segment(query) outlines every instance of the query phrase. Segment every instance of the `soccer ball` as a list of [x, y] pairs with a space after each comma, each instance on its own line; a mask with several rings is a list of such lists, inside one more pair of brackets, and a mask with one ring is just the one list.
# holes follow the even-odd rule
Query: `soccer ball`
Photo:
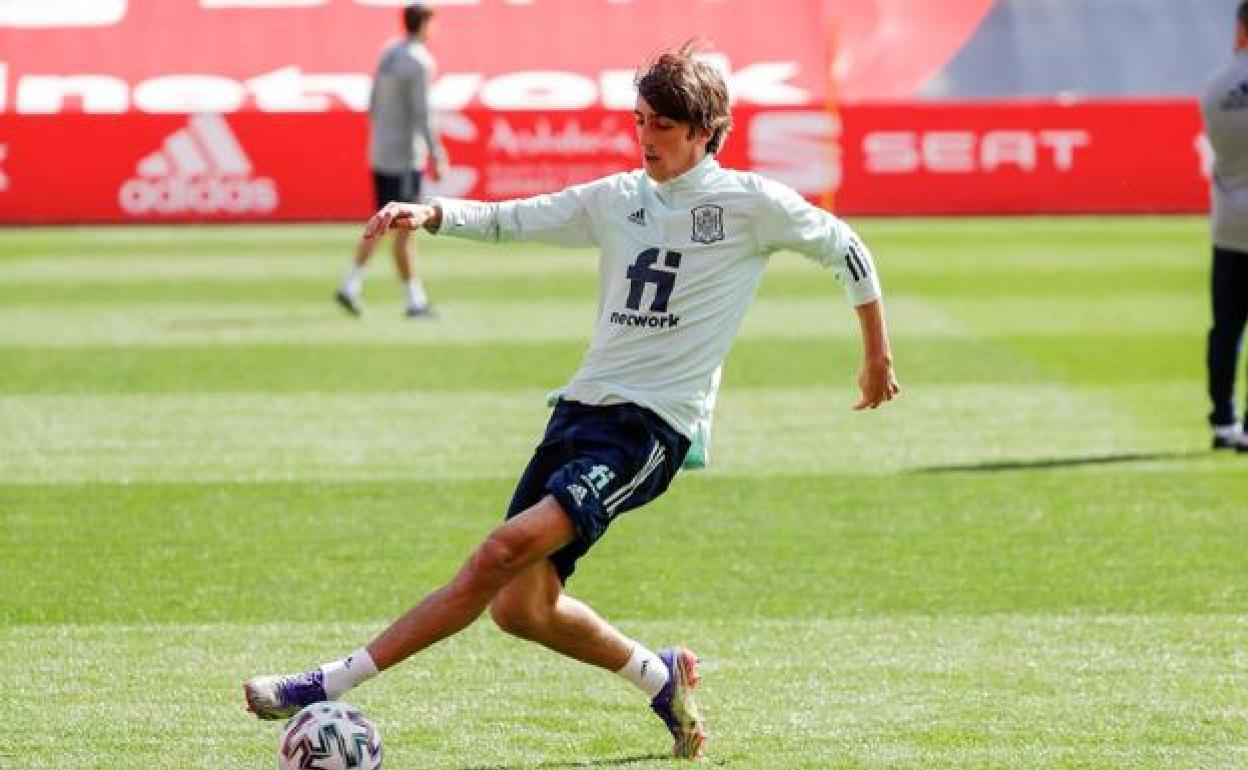
[[309, 705], [290, 718], [283, 729], [278, 742], [277, 765], [280, 770], [378, 770], [382, 765], [382, 747], [380, 733], [373, 723], [357, 708], [334, 700]]

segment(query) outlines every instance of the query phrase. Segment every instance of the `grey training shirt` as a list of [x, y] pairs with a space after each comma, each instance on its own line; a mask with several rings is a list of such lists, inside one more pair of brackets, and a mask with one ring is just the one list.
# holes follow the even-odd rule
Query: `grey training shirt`
[[423, 169], [431, 154], [435, 158], [443, 158], [444, 154], [433, 125], [429, 99], [430, 85], [434, 75], [434, 61], [426, 47], [415, 39], [404, 39], [386, 48], [380, 56], [370, 95], [370, 167], [377, 171], [394, 174]]
[[1248, 52], [1239, 52], [1232, 61], [1213, 75], [1207, 83], [1201, 102], [1202, 113], [1207, 134], [1215, 155], [1211, 185], [1213, 212], [1212, 221], [1214, 246], [1248, 253]]

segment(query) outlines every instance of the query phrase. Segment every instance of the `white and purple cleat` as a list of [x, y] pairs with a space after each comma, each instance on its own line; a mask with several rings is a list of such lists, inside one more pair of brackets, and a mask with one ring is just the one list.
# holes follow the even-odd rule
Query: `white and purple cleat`
[[266, 675], [252, 678], [243, 685], [248, 710], [262, 720], [275, 720], [289, 718], [306, 706], [329, 699], [324, 689], [322, 671], [317, 669], [303, 673], [283, 676]]
[[661, 649], [658, 655], [669, 671], [669, 681], [651, 702], [651, 708], [664, 722], [675, 740], [673, 750], [674, 757], [696, 760], [704, 759], [703, 749], [707, 740], [705, 724], [694, 691], [699, 681], [698, 658], [693, 652], [683, 647]]

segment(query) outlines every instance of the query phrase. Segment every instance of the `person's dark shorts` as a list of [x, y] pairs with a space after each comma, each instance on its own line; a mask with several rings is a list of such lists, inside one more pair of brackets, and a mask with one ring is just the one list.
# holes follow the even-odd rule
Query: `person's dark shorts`
[[691, 443], [652, 411], [633, 404], [594, 406], [562, 400], [556, 404], [543, 438], [518, 483], [506, 517], [511, 518], [539, 502], [547, 494], [552, 495], [571, 518], [577, 533], [574, 541], [550, 556], [561, 581], [566, 581], [575, 569], [576, 561], [590, 549], [617, 516], [661, 496], [675, 476]]
[[391, 201], [410, 203], [418, 201], [421, 192], [422, 172], [414, 170], [404, 173], [388, 173], [372, 171], [377, 210], [381, 208]]

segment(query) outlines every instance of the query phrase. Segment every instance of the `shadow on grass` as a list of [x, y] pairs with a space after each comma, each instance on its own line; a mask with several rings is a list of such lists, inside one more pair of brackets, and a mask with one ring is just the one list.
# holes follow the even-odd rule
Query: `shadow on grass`
[[1084, 466], [1181, 459], [1208, 456], [1210, 451], [1191, 451], [1179, 452], [1130, 453], [1064, 458], [1051, 458], [1031, 460], [1005, 461], [929, 466], [908, 469], [906, 472], [923, 474], [965, 472], [994, 472], [1024, 470], [1036, 470]]
[[552, 770], [561, 769], [620, 767], [645, 762], [672, 759], [672, 754], [650, 754], [592, 759], [551, 761], [532, 764], [484, 765], [462, 767], [458, 770]]

